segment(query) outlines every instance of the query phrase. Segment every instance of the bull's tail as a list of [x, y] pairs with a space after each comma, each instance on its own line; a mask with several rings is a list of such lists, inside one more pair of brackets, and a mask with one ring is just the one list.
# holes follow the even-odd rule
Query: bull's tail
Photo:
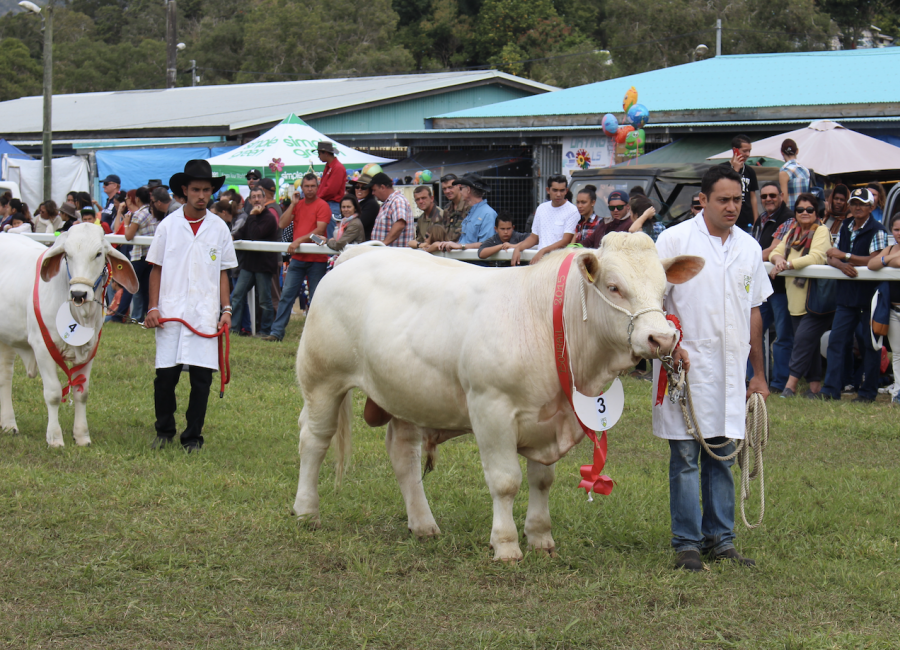
[[350, 458], [352, 451], [351, 433], [352, 415], [352, 400], [353, 390], [351, 389], [345, 395], [340, 405], [338, 413], [336, 433], [334, 438], [335, 442], [335, 461], [336, 465], [335, 482], [335, 489], [340, 490], [344, 474], [349, 465]]

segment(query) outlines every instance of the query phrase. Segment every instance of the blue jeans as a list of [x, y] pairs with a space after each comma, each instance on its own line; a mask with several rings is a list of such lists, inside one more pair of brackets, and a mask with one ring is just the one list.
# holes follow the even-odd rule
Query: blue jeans
[[[722, 462], [714, 460], [704, 451], [699, 443], [693, 440], [670, 440], [670, 463], [669, 468], [671, 524], [673, 536], [671, 542], [677, 552], [692, 550], [720, 553], [733, 547], [734, 531], [735, 489], [731, 470], [734, 460]], [[734, 451], [734, 442], [714, 451], [717, 455], [726, 456]], [[709, 445], [722, 444], [726, 440], [723, 436], [706, 440]], [[698, 495], [702, 494], [702, 511]]]
[[769, 313], [769, 320], [764, 316], [764, 328], [774, 320], [776, 335], [776, 341], [772, 346], [773, 364], [770, 383], [771, 387], [778, 391], [782, 391], [785, 387], [789, 374], [790, 361], [793, 347], [793, 327], [788, 307], [786, 294], [777, 294], [771, 294], [766, 303], [761, 304], [761, 311]]
[[326, 239], [332, 239], [336, 226], [336, 222], [334, 221], [334, 217], [341, 218], [340, 203], [332, 201], [327, 201], [332, 214], [333, 219], [329, 221], [326, 230]]
[[[262, 317], [258, 332], [266, 335], [270, 333], [274, 317], [271, 294], [271, 273], [255, 273], [242, 269], [232, 294], [233, 322], [240, 324], [246, 303], [246, 296], [250, 289], [255, 284], [257, 302], [261, 307]], [[232, 327], [233, 331], [237, 332], [240, 327]]]
[[308, 281], [310, 302], [319, 283], [326, 273], [326, 262], [312, 262], [300, 261], [292, 259], [285, 276], [283, 289], [276, 316], [271, 331], [272, 336], [282, 339], [291, 315], [293, 304], [301, 290], [304, 278]]
[[[827, 368], [822, 393], [840, 399], [844, 382], [848, 351], [852, 351], [853, 339], [858, 329], [865, 330], [869, 326], [870, 314], [868, 309], [849, 307], [838, 305], [834, 317], [827, 353]], [[865, 376], [859, 387], [858, 396], [864, 398], [876, 398], [880, 376], [880, 351], [873, 350], [867, 332], [863, 337], [860, 347], [863, 360], [862, 368]]]

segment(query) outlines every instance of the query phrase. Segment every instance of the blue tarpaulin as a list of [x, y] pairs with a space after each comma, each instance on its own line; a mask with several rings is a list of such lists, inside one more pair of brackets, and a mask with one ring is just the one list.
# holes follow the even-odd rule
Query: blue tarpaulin
[[25, 159], [32, 160], [33, 157], [25, 153], [4, 139], [0, 138], [0, 155], [5, 154], [9, 155], [10, 158]]
[[99, 179], [105, 178], [109, 174], [116, 174], [122, 179], [122, 190], [134, 189], [146, 184], [151, 179], [160, 179], [165, 186], [174, 174], [183, 171], [186, 162], [193, 159], [205, 159], [229, 151], [235, 147], [186, 147], [182, 148], [97, 150], [96, 157]]

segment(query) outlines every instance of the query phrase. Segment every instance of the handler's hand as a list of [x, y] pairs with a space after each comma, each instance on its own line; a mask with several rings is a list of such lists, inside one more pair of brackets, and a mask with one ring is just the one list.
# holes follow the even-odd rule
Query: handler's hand
[[749, 382], [746, 397], [748, 400], [753, 393], [760, 393], [765, 401], [770, 393], [766, 380], [763, 376], [755, 375]]
[[146, 314], [143, 324], [144, 328], [163, 328], [163, 325], [159, 321], [160, 316], [158, 309], [154, 309]]
[[690, 363], [689, 356], [687, 352], [683, 347], [678, 347], [672, 355], [673, 359], [673, 364], [677, 369], [678, 362], [681, 361], [685, 373], [689, 372], [690, 367]]
[[511, 266], [518, 266], [520, 261], [521, 253], [519, 249], [513, 247], [513, 251], [511, 257]]
[[217, 331], [222, 329], [223, 325], [230, 329], [231, 327], [231, 314], [227, 312], [223, 312], [219, 320], [217, 327]]

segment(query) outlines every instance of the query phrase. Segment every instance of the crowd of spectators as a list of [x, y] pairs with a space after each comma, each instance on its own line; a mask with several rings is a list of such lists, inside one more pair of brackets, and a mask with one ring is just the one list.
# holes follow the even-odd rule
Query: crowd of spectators
[[[257, 335], [269, 341], [281, 341], [298, 299], [304, 309], [337, 256], [345, 247], [376, 239], [387, 246], [418, 249], [424, 252], [475, 250], [482, 266], [519, 265], [523, 251], [533, 249], [532, 265], [549, 253], [570, 245], [597, 248], [609, 232], [646, 233], [655, 241], [665, 228], [654, 204], [639, 185], [625, 189], [604, 188], [602, 196], [595, 185], [580, 186], [574, 196], [565, 176], [553, 175], [546, 180], [546, 201], [537, 205], [523, 233], [516, 230], [514, 217], [491, 207], [491, 185], [477, 173], [440, 177], [441, 206], [431, 184], [416, 186], [411, 203], [387, 173], [360, 175], [351, 182], [327, 141], [317, 147], [324, 174], [306, 173], [292, 196], [279, 202], [274, 181], [253, 168], [245, 174], [250, 192], [246, 201], [236, 189], [224, 190], [210, 209], [230, 226], [234, 239], [287, 243], [287, 253], [242, 250], [233, 278], [234, 333], [249, 336], [251, 328], [246, 298], [251, 287], [256, 290]], [[815, 176], [798, 162], [798, 144], [787, 138], [780, 147], [784, 161], [776, 180], [759, 183], [749, 160], [753, 146], [745, 135], [733, 139], [730, 166], [742, 177], [742, 208], [736, 227], [745, 228], [759, 242], [764, 260], [772, 263], [773, 294], [761, 308], [765, 330], [770, 331], [771, 351], [770, 386], [784, 398], [795, 397], [804, 378], [808, 384], [806, 398], [839, 399], [842, 393], [857, 392], [856, 402], [873, 402], [879, 390], [890, 393], [900, 403], [900, 282], [884, 283], [801, 279], [780, 274], [815, 264], [830, 264], [852, 279], [860, 268], [900, 267], [900, 214], [884, 215], [886, 190], [878, 181], [852, 189], [839, 183], [825, 193], [815, 186]], [[103, 206], [83, 192], [71, 192], [62, 206], [50, 201], [39, 204], [34, 215], [24, 202], [7, 196], [0, 197], [0, 227], [6, 232], [64, 232], [76, 223], [91, 222], [124, 237], [152, 236], [159, 222], [181, 205], [157, 179], [124, 193], [119, 176], [111, 175], [101, 181], [105, 198]], [[134, 298], [118, 286], [111, 290], [111, 321], [141, 320], [146, 310], [150, 265], [145, 261], [146, 246], [121, 245], [120, 250], [131, 257], [141, 288]], [[869, 334], [873, 296], [878, 288], [888, 308], [887, 341], [893, 356], [894, 384], [882, 387], [885, 350], [876, 349]], [[299, 245], [312, 243], [327, 247], [332, 257], [299, 252]], [[703, 195], [695, 193], [686, 219], [702, 213]], [[605, 201], [607, 217], [597, 216], [597, 201]], [[510, 253], [510, 261], [490, 259], [504, 250]]]

